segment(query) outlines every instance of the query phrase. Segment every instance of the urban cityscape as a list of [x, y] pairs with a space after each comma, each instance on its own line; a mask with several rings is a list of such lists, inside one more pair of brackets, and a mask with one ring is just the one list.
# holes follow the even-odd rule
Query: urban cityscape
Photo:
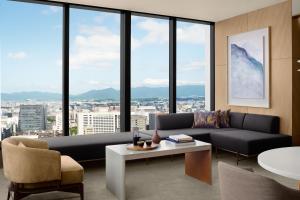
[[[62, 7], [37, 4], [27, 4], [11, 1], [5, 1], [3, 16], [10, 19], [4, 26], [12, 28], [3, 29], [3, 47], [1, 65], [1, 108], [0, 112], [1, 120], [1, 139], [14, 135], [29, 135], [33, 137], [55, 137], [65, 135], [99, 134], [120, 132], [120, 44], [121, 39], [120, 28], [121, 20], [119, 13], [114, 13], [76, 8], [70, 8], [69, 71], [69, 133], [63, 133], [62, 98], [62, 44], [62, 26], [61, 22], [63, 11]], [[133, 16], [131, 26], [131, 118], [131, 127], [136, 127], [140, 130], [148, 130], [155, 129], [155, 114], [169, 113], [169, 20], [144, 16]], [[205, 24], [177, 21], [177, 37], [177, 84], [177, 112], [192, 112], [199, 109], [205, 109], [208, 103], [210, 74], [210, 26]], [[11, 30], [17, 30], [22, 31], [22, 37], [14, 34]], [[26, 27], [26, 32], [19, 28]]]
[[[22, 101], [13, 101], [1, 100], [1, 139], [11, 136], [20, 135], [28, 135], [39, 138], [46, 137], [55, 137], [64, 135], [63, 132], [62, 105], [62, 101], [39, 101], [31, 99], [27, 99]], [[69, 110], [69, 135], [99, 134], [120, 132], [120, 102], [113, 100], [79, 100], [75, 101], [70, 101]], [[139, 131], [155, 129], [155, 115], [161, 113], [169, 113], [169, 105], [168, 98], [144, 98], [142, 99], [133, 99], [131, 105], [131, 127], [137, 127]], [[177, 98], [177, 112], [192, 112], [201, 109], [201, 110], [205, 109], [205, 98], [200, 96]]]

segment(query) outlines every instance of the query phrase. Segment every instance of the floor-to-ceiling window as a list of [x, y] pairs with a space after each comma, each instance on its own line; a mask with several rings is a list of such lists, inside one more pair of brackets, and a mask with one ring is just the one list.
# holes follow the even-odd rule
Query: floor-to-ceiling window
[[100, 10], [93, 10], [71, 7], [70, 10], [70, 38], [69, 75], [70, 79], [69, 86], [70, 90], [69, 101], [69, 127], [71, 135], [95, 134], [120, 132], [120, 13], [105, 12]]
[[62, 135], [62, 30], [62, 7], [54, 4], [49, 5], [28, 3], [12, 1], [1, 1], [1, 10], [0, 14], [1, 28], [1, 60], [1, 85], [0, 89], [1, 95], [1, 121], [0, 125], [1, 131], [1, 138], [3, 139], [12, 135], [30, 135], [34, 137], [50, 137]]
[[63, 3], [33, 3], [33, 1], [15, 1], [3, 0], [1, 4], [1, 75], [1, 133], [3, 137], [14, 135], [36, 135], [43, 137], [66, 135], [74, 135], [112, 133], [122, 130], [129, 131], [129, 123], [140, 130], [155, 129], [155, 114], [174, 112], [176, 107], [176, 112], [189, 112], [213, 108], [213, 103], [211, 97], [214, 92], [211, 77], [213, 55], [211, 50], [213, 23], [194, 20], [189, 20], [173, 17], [153, 15], [114, 9], [107, 9]]
[[131, 127], [137, 127], [141, 130], [151, 129], [155, 129], [155, 113], [169, 113], [169, 23], [168, 19], [156, 18], [145, 16], [138, 16], [132, 15], [131, 20]]
[[177, 28], [176, 32], [177, 38], [177, 56], [177, 78], [176, 83], [177, 87], [176, 91], [177, 91], [176, 99], [177, 103], [177, 112], [193, 112], [197, 110], [210, 110], [210, 66], [211, 68], [210, 61], [210, 44], [211, 40], [210, 35], [210, 25], [207, 25], [193, 22], [181, 21], [177, 21]]

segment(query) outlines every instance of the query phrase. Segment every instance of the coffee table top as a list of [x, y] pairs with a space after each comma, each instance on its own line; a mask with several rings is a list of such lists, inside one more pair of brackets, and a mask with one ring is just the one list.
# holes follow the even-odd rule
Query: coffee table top
[[300, 147], [287, 147], [283, 148], [279, 148], [266, 151], [258, 155], [258, 162], [260, 166], [269, 171], [282, 176], [297, 180], [300, 180]]
[[110, 145], [106, 146], [106, 151], [109, 150], [121, 156], [126, 160], [130, 160], [146, 158], [163, 156], [179, 154], [191, 152], [200, 151], [211, 150], [211, 144], [209, 143], [204, 142], [196, 140], [195, 139], [195, 144], [190, 145], [178, 146], [173, 145], [169, 142], [164, 140], [162, 140], [159, 147], [153, 150], [149, 151], [136, 151], [128, 150], [127, 147], [128, 144]]

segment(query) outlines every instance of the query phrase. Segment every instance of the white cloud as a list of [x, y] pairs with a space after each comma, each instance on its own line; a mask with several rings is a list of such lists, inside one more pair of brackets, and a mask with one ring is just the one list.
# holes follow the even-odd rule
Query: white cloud
[[25, 52], [21, 51], [19, 52], [12, 52], [8, 53], [8, 57], [11, 59], [20, 60], [24, 59], [28, 56], [27, 55]]
[[[151, 78], [147, 78], [143, 80], [142, 83], [133, 82], [132, 85], [134, 87], [144, 87], [142, 86], [151, 87], [168, 87], [169, 85], [169, 79], [159, 79]], [[196, 85], [205, 84], [205, 82], [201, 81], [193, 81], [181, 80], [177, 80], [177, 85]]]
[[144, 20], [137, 22], [137, 26], [139, 29], [147, 32], [145, 36], [141, 38], [132, 38], [132, 49], [135, 49], [143, 45], [148, 44], [155, 44], [153, 43], [160, 44], [169, 43], [169, 29], [168, 23], [162, 22], [158, 22], [152, 19], [147, 19], [145, 20]]
[[88, 88], [99, 89], [111, 88], [119, 89], [120, 85], [120, 82], [116, 81], [106, 82], [94, 80], [89, 80], [87, 83], [91, 86]]
[[[132, 38], [132, 49], [135, 49], [143, 45], [150, 44], [162, 44], [169, 43], [169, 27], [168, 23], [164, 22], [160, 22], [156, 20], [152, 19], [147, 19], [143, 20], [136, 20], [137, 28], [141, 30], [146, 32], [145, 36], [140, 38]], [[180, 28], [180, 26], [177, 30], [177, 37], [179, 42], [195, 44], [205, 44], [210, 42], [209, 38], [210, 36], [210, 31], [209, 26], [204, 25], [200, 24], [193, 24]]]
[[94, 20], [93, 18], [94, 22], [99, 23], [103, 23], [103, 22], [105, 18], [106, 17], [101, 16], [103, 15], [99, 15], [95, 17], [94, 16]]
[[101, 26], [81, 26], [79, 30], [79, 34], [76, 36], [74, 41], [72, 41], [74, 45], [71, 50], [70, 55], [70, 68], [77, 69], [83, 67], [99, 67], [101, 68], [106, 67], [110, 67], [113, 65], [112, 61], [118, 61], [120, 58], [120, 36], [111, 32], [110, 30], [105, 27]]
[[87, 82], [91, 85], [97, 85], [101, 83], [99, 81], [91, 80]]
[[149, 86], [164, 86], [169, 85], [169, 80], [167, 79], [158, 79], [148, 78], [143, 80], [143, 84]]
[[206, 43], [204, 42], [209, 42], [209, 35], [210, 33], [209, 26], [204, 25], [200, 24], [192, 24], [192, 25], [182, 28], [178, 28], [177, 31], [177, 35], [178, 41], [186, 43], [199, 44]]
[[49, 10], [53, 12], [54, 13], [56, 13], [60, 11], [61, 9], [61, 7], [55, 6], [49, 6]]
[[177, 85], [181, 85], [179, 86], [184, 85], [203, 85], [206, 83], [202, 81], [191, 81], [181, 80], [177, 80]]
[[203, 61], [194, 60], [196, 61], [192, 61], [188, 63], [182, 65], [184, 66], [181, 67], [179, 66], [180, 71], [191, 71], [195, 70], [204, 69], [210, 66], [209, 65], [207, 62]]
[[47, 9], [42, 10], [42, 14], [44, 15], [48, 15], [57, 13], [62, 10], [62, 8], [58, 6], [48, 6]]
[[119, 23], [120, 21], [120, 15], [113, 13], [105, 12], [101, 12], [103, 13], [99, 14], [93, 18], [93, 21], [99, 24], [105, 23], [107, 20], [112, 21], [110, 20], [114, 20]]

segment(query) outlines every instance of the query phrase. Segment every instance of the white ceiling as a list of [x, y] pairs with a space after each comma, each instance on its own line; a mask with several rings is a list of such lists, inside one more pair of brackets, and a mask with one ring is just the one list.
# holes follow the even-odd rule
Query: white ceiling
[[115, 8], [120, 9], [150, 13], [189, 18], [216, 22], [222, 20], [245, 13], [262, 8], [275, 4], [286, 1], [287, 0], [56, 0], [58, 1], [75, 3], [89, 5], [111, 8]]

